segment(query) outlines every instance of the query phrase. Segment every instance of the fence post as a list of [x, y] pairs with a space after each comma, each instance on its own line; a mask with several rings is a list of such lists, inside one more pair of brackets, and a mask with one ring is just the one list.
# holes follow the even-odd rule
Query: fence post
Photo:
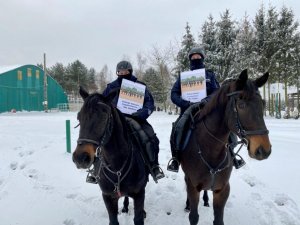
[[71, 147], [70, 132], [70, 120], [66, 120], [66, 142], [67, 152], [70, 153], [71, 153]]

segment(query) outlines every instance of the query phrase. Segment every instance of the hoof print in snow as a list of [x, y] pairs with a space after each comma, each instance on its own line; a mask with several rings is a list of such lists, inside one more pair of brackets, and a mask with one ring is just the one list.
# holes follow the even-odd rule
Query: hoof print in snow
[[75, 225], [75, 223], [72, 219], [68, 220], [70, 219], [67, 219], [63, 221], [63, 225]]
[[12, 162], [10, 165], [10, 167], [12, 170], [16, 170], [16, 169], [18, 165], [18, 163], [16, 162]]

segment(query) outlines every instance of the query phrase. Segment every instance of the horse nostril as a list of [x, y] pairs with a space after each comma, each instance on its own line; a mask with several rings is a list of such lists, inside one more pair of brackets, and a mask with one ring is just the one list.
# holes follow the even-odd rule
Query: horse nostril
[[82, 164], [87, 165], [90, 163], [91, 159], [90, 155], [86, 152], [82, 153], [79, 157], [79, 160]]
[[270, 151], [266, 151], [261, 145], [260, 147], [258, 147], [255, 153], [256, 158], [260, 159], [264, 159], [268, 157], [271, 153], [271, 149]]

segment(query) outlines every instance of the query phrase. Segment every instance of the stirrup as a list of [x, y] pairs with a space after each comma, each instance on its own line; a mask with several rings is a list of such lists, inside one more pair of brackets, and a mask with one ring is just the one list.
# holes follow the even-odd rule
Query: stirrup
[[[156, 181], [164, 177], [165, 177], [165, 176], [162, 169], [157, 165], [156, 165], [152, 167], [152, 172], [155, 177]], [[158, 171], [155, 175], [154, 170], [158, 170]]]
[[246, 163], [242, 157], [240, 155], [236, 154], [234, 160], [234, 166], [237, 170], [238, 169], [244, 166]]
[[86, 178], [86, 182], [88, 183], [97, 184], [98, 183], [96, 177], [95, 177], [89, 173], [88, 174]]
[[[174, 157], [172, 157], [169, 161], [167, 167], [167, 169], [168, 171], [177, 172], [179, 171], [179, 166], [180, 164], [178, 160]], [[177, 163], [178, 167], [177, 165], [177, 169], [172, 166], [173, 161], [174, 162]]]

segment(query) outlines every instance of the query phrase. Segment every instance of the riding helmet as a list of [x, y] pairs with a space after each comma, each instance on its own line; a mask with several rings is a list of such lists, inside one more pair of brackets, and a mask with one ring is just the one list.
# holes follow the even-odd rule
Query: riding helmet
[[189, 60], [191, 60], [192, 55], [195, 54], [200, 54], [203, 59], [205, 58], [204, 51], [201, 47], [194, 47], [189, 51], [188, 56]]
[[116, 69], [116, 73], [118, 73], [119, 70], [124, 69], [129, 70], [129, 71], [131, 74], [133, 70], [132, 67], [131, 63], [127, 61], [120, 61], [117, 65]]

